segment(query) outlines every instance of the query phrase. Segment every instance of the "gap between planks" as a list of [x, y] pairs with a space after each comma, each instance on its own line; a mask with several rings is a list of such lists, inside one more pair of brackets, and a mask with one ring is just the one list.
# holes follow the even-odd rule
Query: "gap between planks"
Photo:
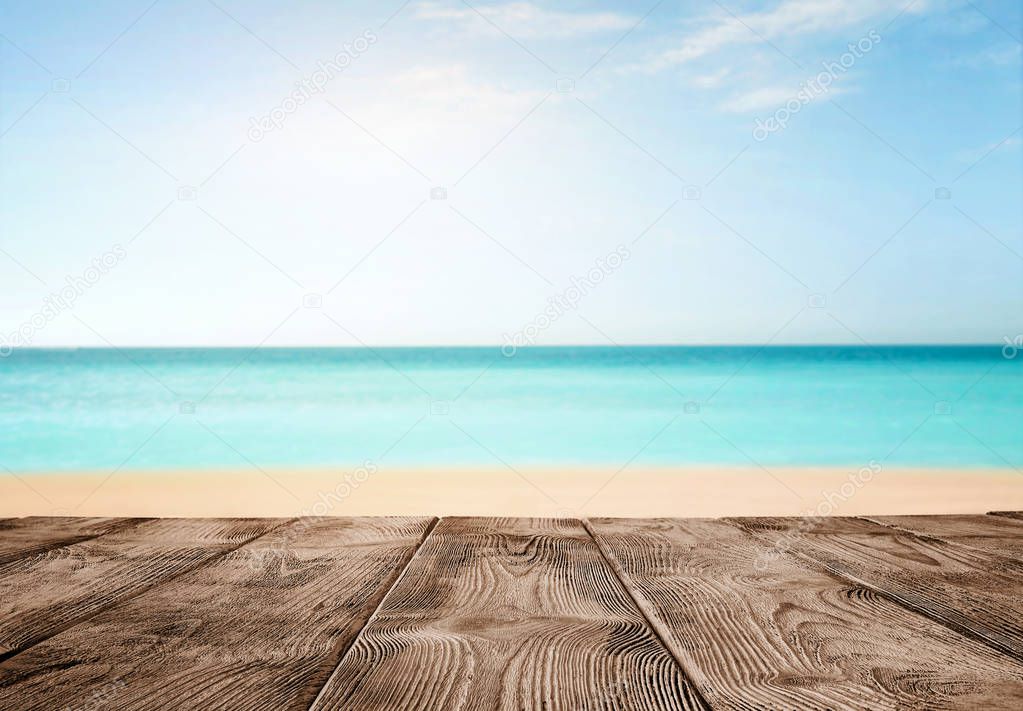
[[679, 672], [692, 688], [693, 695], [708, 709], [713, 708], [705, 697], [687, 669], [670, 644], [666, 633], [649, 612], [645, 603], [635, 592], [633, 583], [629, 577], [613, 558], [608, 554], [592, 527], [588, 518], [581, 518], [580, 522], [587, 532], [612, 574], [616, 577], [653, 634], [661, 645], [671, 657], [677, 665]]
[[[908, 534], [925, 541], [934, 541], [946, 545], [965, 548], [979, 555], [990, 556], [1010, 564], [1018, 565], [1023, 562], [1013, 554], [976, 545], [975, 543], [965, 542], [947, 533], [941, 534], [914, 529], [909, 525], [913, 521], [901, 521], [897, 522], [889, 520], [884, 516], [877, 516], [861, 515], [854, 518], [891, 529], [902, 534]], [[978, 518], [990, 517], [991, 522], [1009, 521], [1011, 526], [1015, 524], [1019, 526], [1018, 533], [1023, 534], [1023, 523], [1016, 523], [1021, 520], [1011, 516], [1000, 516], [996, 513], [976, 514]], [[930, 515], [919, 515], [920, 518], [929, 519]], [[899, 518], [912, 519], [914, 514]]]
[[[0, 653], [0, 664], [63, 632], [89, 620], [106, 611], [120, 604], [138, 597], [156, 588], [187, 574], [201, 569], [231, 553], [265, 536], [297, 522], [298, 518], [286, 519], [258, 534], [242, 541], [234, 546], [227, 547], [195, 565], [187, 567], [174, 574], [151, 585], [142, 587], [131, 594], [111, 600], [109, 604], [101, 606], [80, 618], [76, 618], [63, 625], [58, 626], [49, 631], [46, 635], [34, 640], [29, 644]], [[108, 532], [89, 538], [90, 541], [114, 532]], [[65, 545], [72, 545], [82, 541], [73, 541]], [[53, 550], [64, 546], [56, 546]]]
[[[110, 518], [107, 529], [96, 533], [77, 536], [72, 534], [56, 537], [51, 541], [33, 547], [29, 546], [6, 553], [0, 553], [0, 565], [6, 565], [30, 556], [43, 555], [51, 551], [80, 543], [91, 541], [110, 534], [124, 532], [157, 519], [149, 517], [150, 518]], [[22, 517], [5, 519], [5, 521], [23, 521], [34, 517], [26, 516]], [[45, 520], [49, 517], [41, 517]]]
[[320, 700], [332, 677], [346, 656], [377, 616], [380, 609], [392, 591], [401, 583], [412, 564], [440, 522], [441, 518], [435, 516], [428, 525], [423, 535], [412, 554], [408, 558], [401, 570], [395, 577], [391, 584], [380, 598], [372, 612], [366, 619], [357, 634], [353, 635], [347, 645], [341, 650], [336, 662], [330, 670], [324, 677], [324, 681], [307, 708], [312, 710]]
[[[663, 631], [655, 623], [634, 591], [631, 582], [609, 557], [591, 527], [588, 518], [571, 519], [578, 522], [584, 529], [596, 548], [609, 571], [620, 584], [653, 635], [677, 666], [680, 674], [691, 688], [691, 692], [705, 708], [712, 708], [693, 681], [691, 677], [668, 643]], [[309, 709], [315, 708], [326, 690], [335, 671], [340, 667], [348, 653], [357, 643], [377, 617], [380, 610], [393, 590], [399, 586], [435, 530], [444, 517], [434, 517], [421, 540], [401, 571], [395, 578], [359, 631], [351, 640], [339, 656], [338, 660], [310, 705]]]
[[[956, 633], [983, 644], [998, 653], [1021, 662], [1023, 658], [1018, 652], [981, 632], [959, 623], [931, 610], [927, 605], [916, 604], [898, 592], [848, 571], [834, 569], [816, 556], [790, 548], [781, 553], [797, 559], [817, 570], [840, 581], [866, 588], [898, 605], [909, 612], [919, 615], [939, 624]], [[878, 522], [866, 516], [851, 516], [846, 518], [858, 520], [896, 534], [912, 537], [925, 542], [929, 539], [947, 545], [966, 548], [985, 555], [996, 555], [964, 544], [958, 544], [939, 537], [924, 534]], [[1006, 512], [993, 512], [983, 515], [1002, 516], [1023, 521], [1023, 512], [1008, 511]], [[743, 531], [740, 521], [726, 517], [720, 520]], [[782, 517], [797, 519], [804, 517]]]
[[[652, 633], [671, 656], [678, 668], [696, 693], [700, 693], [686, 669], [667, 642], [670, 638], [650, 613], [649, 608], [637, 592], [631, 578], [608, 552], [587, 518], [576, 519], [587, 532], [611, 573], [618, 580]], [[785, 553], [799, 559], [814, 569], [838, 580], [863, 586], [890, 600], [909, 612], [928, 618], [957, 633], [970, 637], [1003, 654], [1007, 653], [985, 639], [941, 617], [931, 614], [910, 602], [901, 600], [899, 595], [855, 576], [831, 570], [813, 557], [793, 550]], [[330, 677], [378, 615], [386, 599], [403, 580], [442, 519], [433, 516], [418, 543], [360, 628], [348, 644], [339, 650], [336, 663], [325, 677], [324, 685], [316, 691], [311, 707], [318, 702]], [[69, 627], [89, 619], [115, 605], [143, 594], [180, 576], [207, 566], [234, 551], [275, 532], [294, 524], [299, 519], [287, 519], [261, 533], [215, 555], [211, 558], [129, 596], [118, 600], [73, 623]], [[855, 518], [898, 533], [920, 539], [932, 538], [947, 544], [970, 546], [876, 521], [869, 517], [861, 516]], [[1010, 519], [1023, 520], [1021, 512], [989, 512], [993, 516], [1003, 516]], [[30, 645], [0, 657], [1, 662], [34, 645]], [[108, 534], [102, 533], [88, 538], [93, 539]], [[75, 540], [64, 545], [70, 545], [83, 541]], [[731, 521], [725, 521], [731, 525], [742, 529]]]

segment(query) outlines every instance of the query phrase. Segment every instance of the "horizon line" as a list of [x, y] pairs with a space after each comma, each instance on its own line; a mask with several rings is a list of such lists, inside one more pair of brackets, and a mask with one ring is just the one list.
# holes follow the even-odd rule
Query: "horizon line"
[[[875, 343], [853, 342], [826, 342], [760, 343], [756, 342], [684, 343], [590, 343], [534, 344], [513, 347], [517, 350], [537, 350], [563, 348], [723, 348], [729, 347], [742, 348], [861, 348], [865, 349], [889, 347], [959, 347], [966, 348], [989, 347], [1002, 347], [1005, 343], [993, 342], [922, 342], [881, 342]], [[248, 344], [226, 345], [188, 345], [162, 344], [158, 345], [97, 346], [86, 345], [20, 346], [10, 349], [3, 357], [26, 351], [109, 350], [230, 350], [344, 349], [353, 350], [394, 349], [501, 349], [506, 347], [500, 344], [436, 344], [330, 345], [316, 344], [294, 345], [270, 345]]]

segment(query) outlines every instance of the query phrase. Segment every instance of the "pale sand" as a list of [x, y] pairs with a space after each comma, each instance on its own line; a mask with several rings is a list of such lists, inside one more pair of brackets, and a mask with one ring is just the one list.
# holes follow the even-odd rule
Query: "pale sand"
[[884, 469], [858, 487], [848, 482], [857, 468], [772, 468], [770, 473], [755, 467], [636, 467], [619, 472], [610, 468], [523, 468], [516, 472], [503, 468], [403, 469], [382, 468], [359, 481], [350, 470], [123, 471], [108, 473], [9, 474], [0, 476], [0, 516], [51, 515], [108, 516], [163, 516], [434, 515], [688, 517], [743, 515], [981, 513], [993, 510], [1023, 510], [1023, 475], [1012, 470]]

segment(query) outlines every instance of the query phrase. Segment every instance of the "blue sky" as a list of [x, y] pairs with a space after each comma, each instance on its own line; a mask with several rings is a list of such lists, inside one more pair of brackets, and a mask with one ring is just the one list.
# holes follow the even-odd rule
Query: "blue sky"
[[[6, 2], [0, 9], [0, 280], [0, 337], [35, 345], [327, 345], [498, 344], [532, 324], [530, 343], [998, 342], [1023, 332], [1023, 171], [1021, 167], [1021, 8], [1018, 2], [784, 0], [770, 3], [291, 2], [144, 0], [112, 2]], [[79, 284], [72, 303], [53, 305], [70, 278]], [[109, 263], [80, 286], [94, 259]], [[607, 268], [608, 254], [628, 254]]]

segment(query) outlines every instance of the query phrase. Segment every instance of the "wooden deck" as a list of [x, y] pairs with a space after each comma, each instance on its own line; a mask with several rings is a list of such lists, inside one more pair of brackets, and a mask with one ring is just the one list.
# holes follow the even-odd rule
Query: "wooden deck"
[[108, 709], [630, 709], [1023, 709], [1023, 514], [1004, 512], [990, 515], [805, 519], [500, 519], [486, 518], [152, 519], [0, 519], [0, 710]]

